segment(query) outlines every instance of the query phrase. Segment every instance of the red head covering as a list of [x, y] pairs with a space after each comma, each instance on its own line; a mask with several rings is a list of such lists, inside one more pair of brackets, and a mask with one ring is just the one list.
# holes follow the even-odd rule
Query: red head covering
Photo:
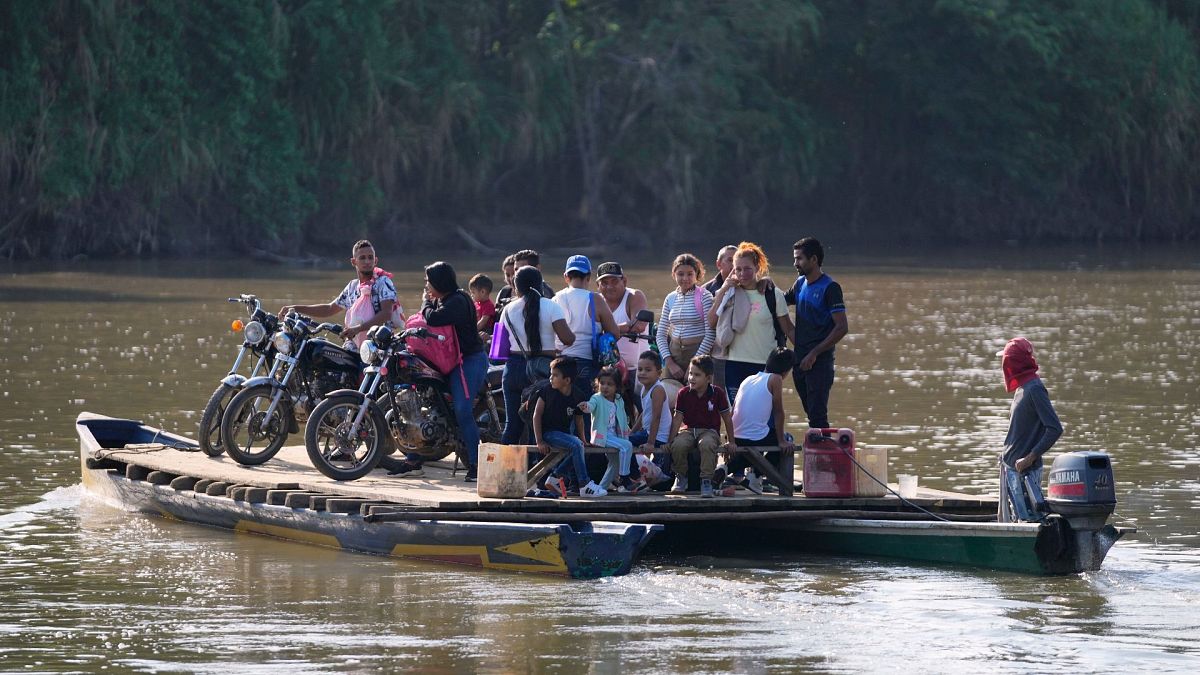
[[1033, 355], [1033, 347], [1029, 340], [1023, 337], [1016, 337], [1009, 341], [1004, 348], [998, 355], [1002, 356], [1002, 369], [1007, 391], [1012, 392], [1022, 385], [1037, 377], [1038, 366]]

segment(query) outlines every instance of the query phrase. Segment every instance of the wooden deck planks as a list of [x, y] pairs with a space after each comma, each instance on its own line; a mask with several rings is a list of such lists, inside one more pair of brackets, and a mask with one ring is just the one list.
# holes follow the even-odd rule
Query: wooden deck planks
[[[181, 451], [166, 447], [159, 451], [103, 449], [103, 458], [128, 463], [126, 475], [146, 478], [151, 472], [176, 477], [169, 483], [213, 495], [223, 495], [236, 485], [238, 498], [270, 503], [309, 507], [313, 496], [321, 497], [316, 505], [323, 508], [329, 497], [372, 504], [392, 504], [438, 510], [486, 510], [539, 512], [544, 513], [589, 511], [638, 513], [664, 511], [687, 513], [746, 511], [853, 509], [902, 509], [896, 496], [839, 499], [757, 495], [739, 490], [738, 496], [701, 499], [697, 494], [677, 495], [656, 492], [636, 495], [613, 495], [592, 499], [486, 499], [475, 494], [475, 484], [464, 483], [462, 471], [452, 477], [450, 463], [440, 462], [426, 463], [424, 478], [398, 478], [379, 470], [357, 481], [340, 483], [320, 475], [309, 463], [303, 446], [286, 446], [273, 460], [256, 467], [241, 466], [226, 456], [213, 458], [199, 452]], [[975, 513], [995, 509], [996, 499], [921, 487], [915, 503], [926, 508]], [[339, 503], [337, 510], [351, 510], [350, 502]]]

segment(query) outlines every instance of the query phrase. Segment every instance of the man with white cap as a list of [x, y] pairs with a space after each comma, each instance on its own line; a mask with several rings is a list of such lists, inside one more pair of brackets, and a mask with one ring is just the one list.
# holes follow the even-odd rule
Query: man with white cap
[[[1015, 393], [1010, 410], [1010, 423], [1001, 458], [1001, 484], [998, 517], [999, 522], [1011, 522], [1016, 519], [1035, 520], [1040, 518], [1027, 503], [1025, 491], [1036, 491], [1034, 503], [1040, 503], [1040, 487], [1043, 464], [1042, 457], [1057, 441], [1063, 430], [1045, 386], [1037, 373], [1038, 365], [1034, 357], [1032, 344], [1025, 337], [1015, 337], [997, 355], [1002, 357], [1002, 370], [1007, 391]], [[1013, 472], [1020, 480], [1010, 482]], [[1013, 488], [1022, 489], [1018, 495]]]

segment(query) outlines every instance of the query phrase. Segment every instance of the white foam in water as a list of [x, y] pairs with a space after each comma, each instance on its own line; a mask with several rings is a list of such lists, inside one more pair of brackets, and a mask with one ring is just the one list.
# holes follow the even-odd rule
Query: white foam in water
[[84, 492], [81, 483], [69, 486], [59, 487], [43, 495], [40, 501], [27, 505], [19, 507], [12, 512], [5, 514], [0, 514], [0, 530], [28, 522], [41, 514], [59, 510], [77, 508]]

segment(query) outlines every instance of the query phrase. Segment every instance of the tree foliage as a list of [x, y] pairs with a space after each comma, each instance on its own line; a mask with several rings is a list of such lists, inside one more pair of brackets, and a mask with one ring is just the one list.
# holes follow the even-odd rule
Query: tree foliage
[[68, 256], [80, 252], [140, 253], [253, 246], [287, 251], [365, 231], [398, 237], [425, 222], [546, 223], [600, 239], [648, 230], [676, 243], [706, 232], [750, 236], [778, 224], [842, 226], [861, 236], [1195, 240], [1197, 223], [1200, 9], [1186, 0], [928, 0], [900, 3], [883, 0], [466, 0], [450, 3], [421, 0], [157, 0], [11, 0], [0, 4], [0, 256]]

